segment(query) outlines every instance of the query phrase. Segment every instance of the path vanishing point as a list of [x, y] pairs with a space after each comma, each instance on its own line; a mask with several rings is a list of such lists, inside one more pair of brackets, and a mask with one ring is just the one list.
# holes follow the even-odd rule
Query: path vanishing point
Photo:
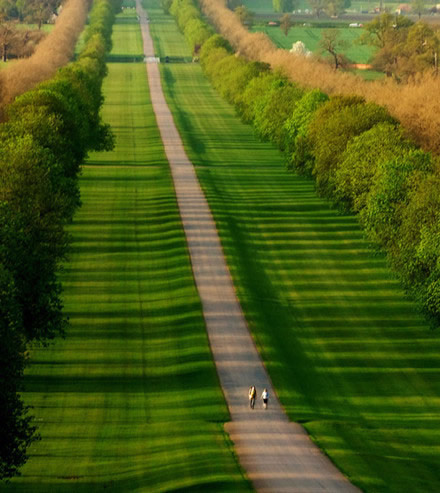
[[[274, 389], [251, 336], [235, 292], [212, 215], [195, 173], [194, 167], [187, 157], [162, 90], [158, 63], [147, 63], [147, 71], [153, 107], [171, 170], [195, 279], [202, 305], [211, 347], [217, 370], [231, 416], [231, 422], [227, 423], [226, 429], [235, 445], [240, 462], [257, 491], [277, 493], [286, 492], [306, 493], [329, 492], [359, 492], [313, 443], [301, 425], [289, 421], [276, 396]], [[154, 49], [145, 12], [137, 0], [137, 10], [141, 24], [145, 58], [154, 57]], [[266, 411], [261, 408], [261, 399], [257, 399], [256, 410], [249, 410], [247, 395], [250, 384], [256, 385], [260, 395], [263, 388], [267, 388], [270, 396], [269, 407]]]

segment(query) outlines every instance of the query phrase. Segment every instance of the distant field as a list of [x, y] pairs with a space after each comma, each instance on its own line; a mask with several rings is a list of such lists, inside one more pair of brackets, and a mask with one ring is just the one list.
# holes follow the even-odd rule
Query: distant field
[[[272, 0], [243, 0], [243, 4], [253, 11], [258, 14], [267, 14], [274, 13]], [[368, 0], [363, 1], [359, 0], [353, 0], [347, 10], [348, 14], [352, 13], [371, 12], [377, 7], [379, 7], [380, 1]], [[309, 3], [305, 0], [300, 0], [295, 3], [295, 11], [300, 10], [303, 14], [307, 8], [311, 12], [312, 9]], [[393, 13], [402, 2], [391, 2], [385, 1], [383, 4], [384, 9], [387, 9]], [[435, 5], [435, 2], [425, 2], [425, 8], [428, 9]]]
[[[209, 349], [200, 303], [195, 287], [169, 170], [150, 103], [145, 68], [142, 63], [111, 63], [105, 85], [104, 117], [116, 131], [117, 146], [114, 152], [93, 154], [84, 168], [81, 180], [82, 206], [70, 228], [73, 240], [72, 252], [63, 274], [65, 307], [72, 323], [65, 337], [48, 348], [34, 348], [30, 367], [26, 373], [26, 402], [32, 406], [43, 439], [31, 447], [29, 461], [22, 471], [22, 476], [1, 487], [2, 491], [30, 493], [107, 491], [112, 492], [208, 492], [250, 492], [249, 484], [242, 476], [223, 428], [228, 415]], [[142, 55], [138, 25], [119, 19], [114, 30], [114, 55]]]
[[[279, 27], [260, 27], [256, 26], [254, 30], [262, 31], [266, 33], [278, 47], [286, 49], [291, 49], [294, 42], [301, 41], [304, 43], [307, 49], [313, 52], [317, 51], [319, 42], [322, 37], [323, 28], [307, 26], [306, 27], [298, 26], [291, 27], [287, 37]], [[344, 41], [347, 45], [342, 50], [353, 63], [368, 63], [373, 53], [372, 47], [358, 44], [358, 40], [363, 30], [359, 28], [343, 28], [339, 29], [340, 35], [340, 39]]]
[[[256, 140], [250, 127], [241, 125], [230, 106], [219, 98], [196, 64], [168, 64], [161, 67], [167, 98], [214, 215], [238, 294], [258, 346], [290, 418], [300, 421], [342, 470], [367, 492], [440, 492], [440, 341], [437, 332], [431, 332], [391, 275], [381, 255], [375, 255], [365, 241], [355, 218], [339, 214], [315, 194], [312, 182], [286, 172], [278, 150]], [[184, 41], [176, 28], [173, 35], [176, 45]]]

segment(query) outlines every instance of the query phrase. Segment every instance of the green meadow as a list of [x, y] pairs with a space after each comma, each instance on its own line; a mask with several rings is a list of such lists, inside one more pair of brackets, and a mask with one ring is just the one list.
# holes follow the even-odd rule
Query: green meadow
[[[31, 492], [149, 491], [236, 492], [252, 490], [238, 465], [223, 425], [229, 418], [209, 348], [199, 299], [196, 291], [169, 170], [150, 103], [145, 67], [142, 63], [112, 63], [105, 84], [104, 119], [112, 124], [118, 141], [114, 153], [93, 153], [84, 167], [81, 180], [82, 206], [70, 228], [72, 247], [63, 275], [65, 309], [71, 320], [65, 338], [46, 348], [36, 347], [31, 351], [31, 363], [25, 378], [25, 401], [31, 405], [42, 439], [30, 448], [30, 458], [20, 477], [1, 487], [2, 491]], [[112, 59], [142, 56], [141, 39], [133, 10], [119, 17], [114, 30]]]
[[[315, 53], [319, 52], [319, 42], [322, 37], [322, 33], [326, 28], [314, 26], [296, 26], [292, 27], [286, 36], [280, 27], [260, 26], [256, 26], [254, 30], [263, 32], [269, 36], [270, 38], [278, 47], [289, 50], [292, 48], [292, 44], [302, 40], [308, 50]], [[358, 40], [363, 31], [361, 28], [352, 28], [344, 27], [339, 30], [340, 38], [345, 44], [342, 50], [345, 55], [354, 63], [368, 63], [373, 54], [373, 50], [370, 46], [359, 44]]]
[[[440, 490], [440, 335], [430, 330], [387, 267], [384, 258], [366, 242], [354, 216], [340, 214], [315, 195], [313, 182], [285, 171], [281, 156], [272, 146], [255, 140], [251, 127], [241, 124], [231, 108], [214, 92], [197, 64], [168, 64], [161, 67], [167, 99], [213, 212], [238, 294], [254, 337], [283, 404], [291, 419], [302, 422], [312, 437], [351, 480], [367, 492], [423, 492]], [[172, 18], [156, 17], [157, 4], [150, 0], [147, 5], [156, 39], [165, 31], [170, 35]], [[183, 46], [184, 40], [175, 27], [170, 42]]]

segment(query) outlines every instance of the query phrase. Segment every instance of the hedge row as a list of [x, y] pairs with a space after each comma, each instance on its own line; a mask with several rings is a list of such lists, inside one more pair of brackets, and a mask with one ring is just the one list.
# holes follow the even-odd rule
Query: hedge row
[[[313, 177], [319, 194], [331, 200], [345, 211], [357, 213], [368, 239], [384, 249], [391, 265], [402, 281], [405, 287], [418, 301], [435, 327], [440, 323], [440, 211], [440, 164], [438, 159], [421, 150], [406, 137], [398, 121], [391, 117], [386, 109], [357, 96], [329, 96], [318, 90], [306, 90], [291, 82], [282, 73], [271, 71], [267, 64], [249, 61], [235, 54], [227, 41], [217, 34], [204, 41], [200, 54], [200, 60], [204, 71], [220, 94], [235, 107], [242, 120], [253, 125], [258, 136], [277, 145], [284, 154], [288, 169]], [[201, 19], [191, 0], [174, 0], [170, 11], [176, 15], [181, 28], [180, 12], [185, 9], [189, 13], [194, 12], [194, 19]], [[192, 16], [186, 15], [184, 20], [189, 23]]]
[[103, 99], [101, 88], [103, 78], [106, 74], [105, 55], [110, 46], [110, 38], [115, 13], [119, 6], [119, 0], [95, 0], [85, 35], [85, 44], [76, 61], [59, 70], [56, 76], [17, 98], [7, 109], [7, 121], [0, 125], [0, 337], [2, 341], [0, 352], [0, 418], [2, 431], [0, 441], [0, 478], [11, 478], [26, 461], [28, 445], [37, 438], [36, 429], [19, 395], [26, 358], [24, 349], [31, 343], [47, 343], [56, 336], [63, 334], [67, 321], [62, 311], [61, 287], [58, 275], [61, 263], [65, 258], [69, 239], [65, 227], [71, 220], [80, 203], [78, 179], [81, 164], [90, 150], [112, 149], [113, 138], [109, 127], [102, 123], [99, 112]]

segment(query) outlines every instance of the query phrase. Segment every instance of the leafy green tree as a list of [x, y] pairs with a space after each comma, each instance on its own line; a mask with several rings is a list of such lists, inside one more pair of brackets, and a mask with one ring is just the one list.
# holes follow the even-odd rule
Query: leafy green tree
[[218, 62], [216, 66], [216, 72], [217, 76], [213, 82], [214, 86], [226, 100], [235, 106], [240, 106], [243, 92], [251, 79], [258, 76], [262, 73], [269, 71], [269, 66], [261, 62], [249, 62], [243, 58], [233, 55], [229, 55]]
[[367, 198], [376, 176], [379, 166], [402, 156], [415, 149], [415, 145], [403, 137], [402, 130], [395, 124], [386, 122], [375, 125], [371, 129], [352, 139], [341, 157], [341, 161], [335, 173], [335, 181], [336, 187], [335, 198], [338, 203], [348, 209], [359, 212], [365, 207]]
[[0, 203], [4, 204], [0, 218], [0, 259], [11, 274], [17, 291], [17, 300], [22, 316], [23, 331], [26, 341], [47, 341], [63, 333], [66, 322], [62, 312], [61, 287], [57, 274], [61, 261], [65, 258], [68, 236], [64, 229], [65, 219], [63, 218], [64, 198], [53, 185], [47, 170], [55, 159], [48, 150], [39, 147], [30, 135], [8, 139], [0, 148]]
[[406, 39], [396, 47], [397, 55], [397, 65], [395, 74], [405, 81], [410, 77], [428, 70], [433, 72], [436, 68], [438, 54], [440, 51], [440, 40], [435, 31], [428, 25], [422, 22], [418, 22], [408, 29]]
[[336, 96], [319, 108], [309, 127], [309, 138], [315, 162], [313, 172], [315, 176], [318, 191], [325, 196], [331, 197], [335, 190], [335, 175], [342, 156], [350, 140], [368, 130], [378, 123], [383, 122], [393, 122], [386, 109], [373, 103], [367, 103], [361, 98], [357, 96]]
[[308, 127], [314, 116], [314, 114], [320, 106], [329, 100], [328, 96], [317, 88], [306, 93], [297, 103], [290, 118], [287, 119], [284, 125], [285, 139], [284, 150], [287, 168], [294, 169], [301, 174], [311, 174], [311, 168], [310, 161], [313, 161], [308, 144]]
[[213, 33], [200, 18], [193, 18], [188, 21], [184, 29], [184, 34], [193, 54], [197, 54], [201, 47], [213, 34]]
[[285, 143], [285, 129], [284, 125], [286, 121], [291, 115], [297, 103], [304, 94], [303, 90], [283, 77], [280, 76], [273, 80], [270, 88], [264, 95], [255, 102], [255, 116], [253, 122], [258, 135], [263, 139], [268, 140], [274, 143], [283, 151]]
[[272, 71], [268, 73], [264, 73], [250, 81], [240, 99], [239, 109], [239, 113], [243, 122], [248, 123], [252, 123], [256, 115], [257, 109], [257, 105], [260, 99], [265, 97], [266, 91], [269, 90], [276, 77]]
[[408, 28], [414, 24], [411, 20], [403, 16], [395, 16], [389, 13], [385, 12], [364, 25], [364, 31], [360, 37], [361, 42], [375, 47], [381, 49], [390, 44], [394, 45], [402, 39], [401, 34]]
[[294, 10], [295, 6], [294, 0], [272, 0], [273, 9], [275, 12], [284, 13], [290, 13]]
[[[28, 458], [27, 449], [30, 444], [39, 438], [36, 432], [36, 428], [32, 423], [32, 419], [28, 413], [28, 409], [23, 403], [19, 393], [22, 388], [22, 379], [25, 362], [25, 350], [20, 309], [16, 299], [16, 291], [11, 273], [5, 267], [0, 261], [0, 336], [1, 340], [0, 349], [0, 418], [2, 425], [0, 429], [0, 480], [8, 479], [18, 474], [20, 468]], [[0, 216], [2, 215], [1, 211], [6, 205], [0, 203]]]
[[394, 250], [400, 250], [399, 245], [401, 237], [400, 227], [402, 221], [401, 217], [402, 211], [407, 206], [409, 198], [409, 192], [425, 179], [428, 174], [432, 172], [433, 166], [431, 155], [419, 150], [412, 150], [402, 157], [396, 158], [391, 161], [384, 161], [379, 164], [375, 179], [367, 198], [365, 208], [360, 212], [360, 217], [370, 239], [386, 248], [391, 255], [395, 255]]
[[414, 24], [411, 20], [403, 16], [394, 16], [388, 13], [383, 13], [364, 26], [364, 32], [359, 39], [361, 43], [367, 44], [376, 48], [375, 54], [372, 60], [373, 68], [386, 73], [389, 77], [397, 73], [399, 50], [406, 39], [409, 28]]
[[[426, 285], [430, 283], [430, 279], [434, 272], [438, 272], [440, 249], [438, 249], [440, 216], [440, 175], [438, 165], [434, 165], [434, 172], [428, 175], [417, 183], [412, 183], [412, 188], [408, 188], [405, 207], [401, 208], [399, 217], [400, 223], [398, 244], [399, 248], [394, 250], [392, 258], [392, 263], [407, 287], [415, 294], [419, 293], [422, 298], [426, 295]], [[438, 280], [437, 274], [433, 274], [436, 280]], [[437, 309], [437, 319], [440, 313]], [[426, 301], [421, 298], [422, 304]]]
[[314, 15], [319, 18], [322, 13], [327, 9], [329, 2], [329, 0], [308, 0], [308, 2], [313, 11]]

